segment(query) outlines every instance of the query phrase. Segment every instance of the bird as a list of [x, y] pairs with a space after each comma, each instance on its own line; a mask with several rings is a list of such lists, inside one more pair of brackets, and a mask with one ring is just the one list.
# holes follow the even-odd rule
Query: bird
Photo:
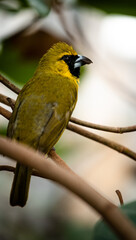
[[[84, 56], [78, 55], [72, 46], [64, 42], [58, 42], [51, 47], [42, 57], [32, 78], [24, 85], [17, 98], [7, 129], [7, 136], [12, 139], [14, 139], [46, 154], [52, 149], [60, 137], [67, 125], [71, 115], [75, 107], [77, 100], [80, 71], [80, 67], [83, 65], [93, 63], [90, 59]], [[27, 201], [30, 182], [32, 172], [31, 168], [17, 162], [10, 195], [10, 205], [24, 207]]]

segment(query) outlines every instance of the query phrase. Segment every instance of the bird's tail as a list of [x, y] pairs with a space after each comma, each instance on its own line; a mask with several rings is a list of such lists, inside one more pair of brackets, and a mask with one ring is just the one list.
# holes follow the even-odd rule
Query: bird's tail
[[10, 199], [10, 204], [13, 206], [18, 206], [16, 205], [23, 207], [26, 203], [28, 195], [30, 181], [32, 170], [32, 169], [20, 164], [21, 163], [17, 163], [15, 173], [11, 190]]

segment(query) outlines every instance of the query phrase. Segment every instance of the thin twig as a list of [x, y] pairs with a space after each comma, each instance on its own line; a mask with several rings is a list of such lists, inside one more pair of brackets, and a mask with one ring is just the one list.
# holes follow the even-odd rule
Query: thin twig
[[14, 174], [15, 171], [15, 167], [14, 167], [7, 165], [0, 165], [0, 171], [6, 171], [13, 172]]
[[0, 102], [6, 105], [11, 107], [13, 111], [13, 109], [15, 104], [15, 100], [6, 96], [2, 94], [0, 94]]
[[[97, 130], [106, 131], [108, 132], [121, 134], [125, 133], [132, 132], [136, 131], [136, 125], [125, 127], [114, 127], [101, 125], [92, 123], [85, 121], [72, 117], [71, 116], [70, 121], [74, 123], [85, 127], [92, 128]], [[13, 108], [14, 108], [15, 102], [15, 100], [11, 98], [9, 98], [6, 96], [2, 94], [0, 94], [0, 102], [1, 102], [7, 105], [12, 107]]]
[[57, 164], [67, 170], [73, 173], [74, 173], [72, 170], [65, 162], [55, 151], [54, 149], [51, 149], [49, 153], [48, 154], [49, 157]]
[[[71, 173], [75, 174], [72, 170], [64, 161], [64, 160], [59, 157], [54, 150], [50, 150], [55, 152], [50, 154], [49, 155], [49, 156], [51, 159], [52, 160], [61, 167], [65, 169], [66, 170], [70, 171]], [[6, 171], [15, 173], [15, 170], [16, 168], [12, 166], [6, 165], [0, 165], [0, 171]], [[37, 170], [33, 169], [32, 172], [31, 176], [32, 175], [37, 177], [41, 177], [44, 178], [46, 177], [42, 177], [44, 176], [40, 174]], [[55, 160], [58, 159], [56, 158], [61, 159], [61, 161]]]
[[[83, 129], [74, 125], [75, 124], [68, 123], [67, 129], [72, 131], [85, 137], [100, 143], [111, 148], [116, 151], [118, 151], [118, 152], [127, 156], [136, 161], [136, 153], [120, 144], [117, 143], [113, 141], [110, 141], [110, 140], [93, 133], [89, 131]], [[0, 114], [4, 116], [5, 118], [10, 119], [11, 113], [7, 110], [3, 109], [5, 108], [0, 107]]]
[[4, 77], [0, 74], [0, 82], [10, 89], [11, 90], [17, 94], [19, 94], [20, 90], [20, 89], [10, 82]]
[[75, 41], [75, 37], [71, 32], [68, 27], [68, 25], [64, 15], [64, 11], [63, 7], [64, 5], [62, 1], [55, 1], [57, 0], [53, 1], [52, 7], [56, 12], [57, 13], [59, 18], [60, 18], [61, 23], [67, 35], [70, 39], [71, 40], [74, 42]]
[[8, 139], [0, 137], [0, 153], [17, 161], [21, 163], [39, 171], [43, 177], [48, 178], [51, 180], [55, 181], [68, 189], [74, 193], [91, 206], [102, 215], [104, 219], [112, 228], [121, 239], [128, 240], [136, 240], [136, 230], [132, 223], [125, 217], [117, 207], [104, 197], [96, 191], [88, 184], [78, 176], [67, 170], [59, 166], [52, 161], [47, 158], [41, 153], [19, 143]]
[[9, 120], [11, 116], [11, 112], [7, 110], [0, 106], [0, 115], [1, 115], [7, 119]]
[[136, 125], [125, 127], [117, 127], [105, 126], [97, 124], [92, 123], [85, 121], [72, 117], [71, 117], [70, 121], [77, 124], [85, 127], [92, 128], [98, 130], [110, 132], [122, 134], [123, 133], [132, 132], [136, 131]]
[[[77, 133], [83, 136], [98, 142], [111, 148], [135, 160], [136, 160], [136, 153], [125, 147], [121, 145], [109, 140], [105, 138], [90, 132], [78, 127], [74, 125], [69, 123], [67, 127], [67, 129], [68, 129]], [[5, 108], [0, 107], [0, 114], [4, 116], [5, 118], [9, 119], [11, 115], [11, 113], [7, 110], [3, 109]], [[135, 127], [135, 126], [125, 127], [125, 132], [132, 130], [133, 129], [134, 131]], [[84, 122], [86, 125], [86, 122], [80, 120], [73, 118], [72, 117], [72, 121], [76, 121], [76, 123], [82, 123]], [[110, 128], [106, 126], [105, 126], [101, 126], [101, 128]], [[90, 123], [87, 123], [87, 125], [90, 125]], [[116, 129], [120, 129], [121, 128], [116, 128]], [[124, 128], [122, 128], [124, 132]], [[7, 82], [9, 82], [8, 80]], [[12, 102], [12, 99], [11, 100]]]
[[[12, 166], [6, 165], [0, 165], [0, 171], [6, 171], [10, 172], [15, 173], [15, 170], [16, 168]], [[46, 177], [42, 177], [44, 176], [40, 174], [37, 170], [33, 169], [32, 172], [32, 176], [41, 177], [41, 178], [45, 178]]]
[[[73, 172], [71, 169], [60, 157], [52, 148], [49, 153], [48, 154], [48, 155], [55, 163], [59, 165], [65, 169], [69, 171], [72, 171]], [[5, 118], [9, 120], [11, 116], [11, 112], [9, 112], [9, 111], [5, 109], [0, 106], [0, 114], [4, 116]]]
[[124, 203], [122, 195], [120, 191], [118, 190], [115, 191], [119, 199], [120, 203], [120, 205], [123, 205]]
[[14, 104], [12, 100], [9, 96], [7, 99], [7, 101], [8, 101], [11, 108], [13, 110], [15, 106], [15, 101]]
[[[10, 106], [10, 104], [8, 100], [9, 97], [6, 96], [2, 94], [0, 94], [0, 102], [8, 106]], [[12, 101], [14, 101], [14, 104], [15, 102], [12, 98]]]
[[73, 124], [69, 123], [67, 127], [67, 129], [68, 129], [85, 137], [93, 140], [109, 147], [127, 156], [136, 161], [136, 153], [125, 147], [124, 146], [117, 143], [113, 141], [111, 141], [103, 137], [86, 130]]
[[[68, 170], [68, 171], [72, 171], [73, 172], [69, 166], [65, 163], [55, 151], [56, 150], [51, 149], [49, 153], [48, 154], [48, 155], [55, 163]], [[0, 106], [0, 114], [4, 116], [5, 118], [9, 120], [11, 116], [11, 112], [9, 112], [9, 111], [5, 109]]]

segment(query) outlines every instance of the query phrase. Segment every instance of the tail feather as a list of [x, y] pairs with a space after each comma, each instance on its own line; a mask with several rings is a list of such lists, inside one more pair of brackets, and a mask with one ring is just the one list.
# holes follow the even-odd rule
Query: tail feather
[[26, 203], [28, 196], [29, 187], [30, 181], [32, 170], [32, 169], [20, 164], [21, 163], [17, 163], [16, 167], [15, 174], [13, 181], [12, 188], [11, 187], [10, 202], [11, 206], [18, 206], [16, 205], [23, 207]]

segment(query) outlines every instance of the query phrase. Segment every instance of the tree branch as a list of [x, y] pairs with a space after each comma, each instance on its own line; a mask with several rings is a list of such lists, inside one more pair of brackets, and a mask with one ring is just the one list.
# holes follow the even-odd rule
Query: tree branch
[[[0, 165], [0, 171], [6, 171], [10, 172], [15, 173], [15, 167], [7, 165]], [[42, 175], [36, 170], [34, 168], [31, 175], [38, 177], [44, 178], [46, 177], [42, 177], [44, 176]], [[46, 179], [47, 179], [48, 178], [46, 178]]]
[[[123, 133], [132, 132], [136, 131], [136, 125], [125, 127], [117, 127], [105, 126], [97, 124], [92, 123], [85, 121], [72, 117], [70, 118], [70, 122], [72, 122], [79, 125], [86, 127], [91, 128], [98, 130], [105, 131], [109, 132], [122, 134]], [[6, 96], [2, 94], [0, 94], [0, 102], [4, 103], [4, 104], [9, 106], [13, 109], [15, 104], [15, 100]]]
[[51, 149], [49, 153], [48, 154], [49, 157], [57, 164], [61, 167], [62, 167], [67, 170], [73, 173], [74, 174], [75, 174], [72, 170], [65, 162], [61, 157], [60, 159], [60, 156], [54, 151], [56, 150]]
[[[83, 192], [84, 186], [83, 189], [81, 187], [81, 186], [75, 189], [75, 185], [72, 179], [70, 175], [71, 182], [72, 186], [74, 184], [74, 189], [69, 186], [69, 182], [67, 182], [66, 171], [64, 174], [62, 178], [61, 173], [58, 180], [56, 180], [56, 176], [53, 174], [51, 174], [51, 177], [47, 170], [47, 172], [46, 176], [41, 171], [33, 170], [33, 175], [41, 177], [50, 179], [54, 181], [56, 181], [65, 186], [72, 191], [78, 195], [96, 209], [99, 213], [103, 215], [103, 216], [107, 222], [110, 222], [110, 224], [114, 229], [122, 238], [123, 235], [123, 239], [131, 239], [130, 237], [131, 235], [134, 240], [133, 236], [135, 233], [133, 227], [130, 225], [131, 226], [129, 230], [126, 231], [130, 233], [124, 236], [124, 228], [120, 232], [120, 228], [122, 228], [122, 222], [120, 227], [113, 225], [116, 225], [113, 219], [108, 220], [113, 216], [117, 219], [120, 219], [116, 216], [116, 212], [117, 210], [114, 205], [110, 203], [106, 200], [106, 204], [104, 204], [104, 209], [98, 206], [102, 204], [103, 200], [105, 201], [105, 199], [101, 200], [102, 196], [93, 189], [90, 190], [91, 196], [93, 196], [93, 199], [91, 199], [91, 204], [88, 199], [87, 192], [89, 195], [89, 191], [87, 189], [85, 196], [84, 196]], [[64, 162], [55, 152], [55, 151], [50, 150], [52, 151], [48, 155], [53, 159], [56, 164], [56, 167], [61, 166], [62, 166], [64, 170], [68, 170], [67, 173], [71, 174], [77, 178], [80, 178], [72, 172], [72, 171]], [[77, 127], [76, 126], [76, 131], [75, 130], [75, 126], [70, 124], [69, 123], [68, 128], [69, 130], [76, 132], [82, 135], [88, 137], [89, 133], [89, 138], [94, 140], [97, 141], [97, 137], [106, 140], [105, 139], [101, 137], [94, 134], [90, 133], [86, 131], [88, 133], [83, 132], [81, 128]], [[4, 78], [3, 79], [5, 80], [1, 81], [1, 75], [0, 77], [0, 81], [5, 85], [18, 94], [20, 90], [17, 88]], [[1, 94], [0, 97], [1, 102], [5, 104], [13, 107], [14, 103], [15, 103], [14, 100], [10, 99], [10, 100], [5, 96]], [[0, 108], [0, 112], [2, 115], [8, 119], [10, 118], [11, 114], [9, 111], [1, 107]], [[0, 170], [14, 171], [14, 168], [10, 166], [0, 166]], [[15, 158], [17, 161], [19, 156], [20, 156], [15, 149], [11, 149], [13, 155], [16, 154]], [[98, 142], [102, 143], [108, 147], [107, 142], [101, 142], [99, 138]], [[76, 183], [80, 184], [80, 180], [75, 179]], [[125, 154], [123, 150], [122, 149], [117, 149], [121, 152]], [[108, 140], [111, 146], [114, 143]], [[107, 214], [107, 210], [109, 207], [110, 204], [110, 210]], [[8, 152], [3, 154], [8, 156]], [[80, 189], [82, 190], [78, 191], [81, 193], [77, 193], [79, 188]], [[124, 222], [124, 217], [121, 216], [121, 217]], [[65, 174], [66, 180], [64, 179], [63, 179]], [[84, 181], [81, 185], [85, 185]], [[117, 216], [119, 214], [120, 217], [120, 215], [121, 214], [117, 212]], [[56, 172], [58, 178], [58, 172], [54, 171], [55, 172]], [[123, 146], [119, 145], [119, 146], [124, 148]], [[1, 149], [1, 144], [0, 146], [0, 151]], [[97, 198], [94, 200], [95, 196]], [[128, 221], [126, 225], [128, 226]], [[97, 197], [97, 193], [98, 195], [98, 200]], [[114, 149], [113, 145], [112, 148]], [[115, 142], [114, 145], [116, 145]], [[51, 160], [50, 163], [52, 162]], [[96, 202], [97, 199], [97, 204]], [[128, 235], [129, 237], [126, 236]]]
[[11, 112], [7, 110], [0, 106], [0, 115], [1, 115], [7, 119], [9, 120], [11, 116]]
[[120, 205], [123, 205], [124, 203], [122, 195], [120, 191], [118, 190], [115, 191], [117, 195], [120, 202]]
[[52, 7], [56, 12], [57, 13], [59, 18], [60, 18], [61, 23], [67, 35], [73, 42], [75, 41], [75, 37], [71, 32], [68, 27], [67, 22], [65, 18], [64, 13], [62, 12], [65, 12], [61, 10], [63, 10], [63, 5], [64, 5], [62, 1], [55, 1], [57, 0], [53, 1]]
[[67, 129], [71, 130], [72, 131], [89, 139], [91, 139], [102, 144], [115, 150], [116, 151], [117, 151], [127, 156], [136, 161], [136, 153], [132, 151], [126, 147], [124, 147], [124, 146], [113, 141], [111, 141], [103, 137], [86, 130], [80, 127], [76, 126], [73, 124], [69, 123], [67, 127]]
[[[48, 155], [55, 163], [68, 170], [68, 171], [72, 171], [70, 167], [69, 169], [69, 166], [58, 156], [60, 155], [56, 155], [58, 154], [52, 149], [51, 149]], [[0, 108], [0, 114], [2, 115], [9, 120], [11, 116], [11, 112], [10, 112], [7, 110], [1, 107]]]
[[92, 123], [85, 121], [72, 117], [71, 116], [70, 121], [74, 123], [85, 127], [92, 128], [98, 130], [105, 131], [109, 132], [122, 134], [123, 133], [132, 132], [136, 131], [136, 125], [125, 127], [117, 127], [105, 126], [97, 124]]
[[[68, 123], [67, 129], [76, 133], [89, 139], [93, 140], [102, 144], [110, 148], [111, 148], [116, 151], [127, 156], [136, 161], [136, 152], [134, 152], [130, 149], [122, 145], [110, 140], [98, 135], [91, 132], [83, 129], [80, 127], [73, 125], [75, 124]], [[5, 108], [0, 107], [0, 114], [4, 116], [5, 118], [9, 119], [11, 115], [11, 113], [7, 110], [3, 109]], [[54, 161], [57, 160], [57, 156], [55, 160], [54, 158]], [[61, 164], [62, 164], [61, 160], [59, 160]]]
[[15, 100], [2, 94], [0, 94], [0, 102], [6, 105], [11, 107], [13, 111], [13, 109], [15, 104]]
[[[119, 134], [130, 132], [136, 131], [136, 125], [125, 127], [117, 127], [105, 126], [97, 124], [92, 123], [85, 121], [72, 117], [71, 116], [70, 121], [74, 123], [85, 127], [92, 128], [98, 130], [110, 132], [117, 133], [121, 133]], [[0, 76], [0, 82], [1, 82], [6, 86], [12, 90], [14, 92], [18, 94], [20, 91], [20, 89], [15, 86], [15, 85], [11, 83], [1, 75]], [[9, 106], [13, 107], [15, 104], [15, 100], [13, 100], [13, 99], [3, 95], [4, 94], [0, 94], [0, 102], [1, 102]]]
[[68, 171], [54, 163], [48, 159], [41, 153], [19, 143], [5, 138], [0, 137], [0, 153], [17, 161], [21, 163], [37, 170], [42, 176], [51, 180], [55, 181], [68, 189], [74, 193], [82, 199], [91, 206], [102, 215], [105, 220], [112, 228], [121, 239], [128, 240], [136, 240], [136, 232], [135, 228], [132, 224], [121, 212], [116, 206], [106, 199], [85, 182], [78, 176]]
[[19, 94], [20, 90], [20, 89], [10, 82], [4, 77], [0, 74], [0, 82], [10, 89], [11, 90], [17, 94]]

